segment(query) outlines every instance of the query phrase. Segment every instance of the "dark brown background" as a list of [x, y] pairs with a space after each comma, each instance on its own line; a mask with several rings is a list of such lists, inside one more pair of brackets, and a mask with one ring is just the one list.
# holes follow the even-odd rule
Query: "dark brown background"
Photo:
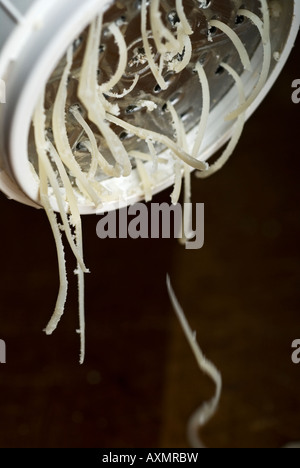
[[[300, 336], [300, 259], [299, 123], [300, 107], [291, 102], [291, 82], [300, 77], [299, 42], [288, 64], [268, 98], [247, 124], [245, 132], [231, 162], [219, 173], [207, 181], [193, 180], [193, 202], [205, 202], [206, 244], [201, 251], [186, 251], [175, 241], [160, 240], [138, 241], [99, 240], [96, 236], [97, 217], [84, 218], [86, 262], [93, 272], [86, 279], [87, 353], [85, 366], [78, 366], [79, 341], [75, 331], [77, 324], [77, 297], [75, 280], [70, 271], [71, 289], [66, 313], [56, 333], [50, 338], [41, 333], [52, 311], [58, 286], [55, 247], [45, 214], [9, 201], [0, 195], [1, 229], [0, 337], [7, 342], [7, 365], [0, 365], [0, 447], [186, 447], [186, 423], [193, 410], [214, 391], [211, 382], [199, 372], [171, 308], [166, 291], [165, 276], [169, 271], [176, 292], [206, 354], [222, 371], [224, 387], [219, 413], [201, 434], [208, 447], [279, 447], [291, 441], [300, 440], [300, 367], [291, 363], [291, 342]], [[169, 192], [163, 192], [155, 201], [168, 201]]]

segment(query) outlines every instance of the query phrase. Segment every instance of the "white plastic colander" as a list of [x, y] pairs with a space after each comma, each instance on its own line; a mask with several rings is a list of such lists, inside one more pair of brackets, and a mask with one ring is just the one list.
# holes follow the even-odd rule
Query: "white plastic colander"
[[[50, 76], [60, 76], [61, 62], [69, 45], [80, 40], [85, 29], [100, 12], [107, 11], [106, 15], [116, 18], [116, 9], [120, 18], [127, 4], [127, 33], [131, 38], [127, 48], [139, 43], [140, 32], [133, 33], [136, 12], [140, 7], [140, 2], [131, 0], [116, 2], [109, 0], [55, 0], [48, 2], [41, 0], [0, 0], [0, 77], [2, 85], [2, 99], [7, 102], [0, 104], [0, 188], [8, 197], [39, 208], [39, 182], [29, 162], [33, 163], [34, 155], [30, 154], [32, 145], [30, 133], [32, 117], [38, 99]], [[218, 64], [225, 60], [231, 60], [228, 42], [223, 34], [216, 41], [207, 39], [205, 44], [199, 38], [198, 51], [212, 88], [212, 106], [200, 157], [203, 161], [208, 159], [232, 136], [234, 121], [225, 121], [224, 117], [236, 99], [236, 89], [226, 81], [225, 74], [218, 76]], [[247, 111], [246, 118], [250, 117], [269, 91], [282, 69], [291, 51], [299, 28], [300, 0], [273, 0], [268, 2], [271, 16], [271, 32], [272, 60], [269, 77], [264, 87]], [[234, 23], [236, 12], [241, 7], [248, 7], [259, 14], [259, 0], [214, 0], [208, 1], [188, 0], [189, 7], [200, 9], [204, 18], [221, 18], [233, 24], [250, 53], [253, 73], [238, 71], [242, 76], [246, 93], [250, 94], [256, 84], [261, 68], [263, 52], [257, 36], [252, 35], [254, 30]], [[199, 88], [194, 88], [193, 76], [185, 76], [174, 85], [167, 98], [173, 100], [181, 117], [187, 121], [186, 128], [190, 144], [195, 140], [201, 105], [201, 96], [197, 104]], [[126, 178], [106, 180], [106, 187], [113, 190], [117, 183], [123, 194], [123, 205], [131, 204], [143, 198], [144, 194], [140, 186], [137, 171], [133, 170], [132, 174]], [[169, 162], [153, 178], [153, 193], [157, 193], [174, 182], [173, 160], [165, 152]], [[80, 200], [80, 213], [103, 212], [120, 206], [119, 198], [96, 208]], [[157, 89], [152, 88], [147, 91], [147, 98], [164, 100], [164, 94], [156, 95]], [[203, 32], [205, 24], [195, 25]], [[175, 0], [163, 3], [175, 4]], [[189, 20], [193, 24], [193, 15]], [[232, 57], [233, 65], [236, 59]], [[131, 148], [135, 145], [133, 140]]]

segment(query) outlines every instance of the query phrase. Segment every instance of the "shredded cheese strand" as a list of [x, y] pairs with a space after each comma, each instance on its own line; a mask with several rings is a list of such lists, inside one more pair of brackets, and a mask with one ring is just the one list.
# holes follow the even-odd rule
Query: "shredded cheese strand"
[[[184, 210], [191, 202], [191, 169], [188, 164], [184, 164], [184, 201], [185, 205], [184, 206]], [[191, 223], [192, 223], [192, 217], [186, 218], [183, 219], [189, 219], [190, 223], [186, 230], [186, 234], [182, 229], [182, 241], [184, 245], [188, 239], [192, 239], [195, 234], [193, 231]], [[187, 137], [183, 123], [180, 119], [179, 123], [181, 127], [181, 136], [182, 146], [185, 151], [188, 151], [188, 146]], [[185, 213], [182, 215], [185, 216]]]
[[184, 214], [183, 212], [184, 219], [184, 224], [185, 228], [182, 234], [182, 243], [185, 244], [189, 240], [194, 238], [197, 233], [193, 231], [192, 220], [192, 216], [191, 193], [191, 170], [189, 166], [185, 165], [184, 170]]
[[165, 55], [161, 55], [160, 58], [159, 66], [158, 71], [159, 71], [159, 75], [162, 76], [163, 71], [165, 64]]
[[54, 331], [64, 312], [65, 304], [67, 299], [68, 285], [67, 274], [66, 269], [64, 248], [62, 240], [62, 236], [57, 221], [56, 216], [50, 204], [48, 192], [48, 182], [47, 171], [43, 162], [47, 157], [46, 151], [45, 128], [45, 121], [46, 121], [43, 104], [44, 96], [42, 96], [37, 105], [33, 117], [35, 141], [39, 164], [40, 190], [40, 196], [42, 205], [44, 208], [50, 223], [54, 237], [56, 245], [59, 269], [59, 274], [60, 282], [59, 291], [54, 312], [50, 321], [45, 330], [46, 334], [49, 335]]
[[84, 264], [83, 259], [79, 253], [77, 246], [75, 244], [72, 234], [63, 199], [60, 190], [56, 175], [46, 154], [47, 153], [41, 153], [40, 157], [47, 174], [50, 184], [53, 189], [54, 194], [57, 201], [59, 212], [61, 216], [63, 223], [64, 228], [67, 239], [75, 257], [83, 270], [88, 271]]
[[[162, 54], [169, 52], [176, 53], [176, 51], [179, 51], [179, 43], [169, 30], [165, 26], [161, 19], [161, 14], [159, 10], [159, 6], [160, 2], [159, 0], [151, 0], [150, 5], [150, 18], [151, 28], [154, 39], [158, 52]], [[166, 42], [165, 44], [162, 42], [163, 38]]]
[[[62, 163], [51, 143], [46, 141], [45, 134], [45, 116], [43, 103], [43, 99], [41, 99], [34, 115], [36, 143], [39, 158], [41, 187], [41, 199], [48, 216], [52, 228], [56, 243], [59, 262], [60, 278], [60, 289], [54, 313], [45, 330], [47, 335], [51, 335], [55, 330], [63, 314], [67, 297], [67, 278], [63, 244], [61, 235], [49, 199], [47, 178], [53, 188], [63, 222], [66, 236], [76, 258], [78, 262], [79, 306], [81, 349], [80, 364], [84, 363], [85, 345], [85, 339], [84, 292], [84, 273], [88, 271], [83, 262], [82, 231], [80, 216], [76, 204], [72, 187]], [[69, 198], [70, 207], [74, 208], [74, 213], [76, 245], [74, 243], [69, 224], [60, 193], [60, 189], [56, 177], [46, 153], [48, 147], [56, 163], [65, 186], [66, 192]]]
[[[74, 273], [78, 275], [78, 287], [79, 309], [79, 330], [77, 331], [80, 336], [80, 355], [79, 362], [81, 366], [84, 363], [85, 357], [85, 302], [84, 277], [84, 273], [78, 264], [76, 272]], [[79, 247], [80, 253], [83, 257], [82, 231], [80, 230], [76, 231], [77, 242]]]
[[88, 140], [89, 141], [85, 141], [84, 144], [86, 148], [89, 152], [91, 157], [91, 162], [88, 174], [88, 180], [92, 182], [94, 179], [95, 178], [98, 167], [99, 167], [97, 159], [93, 156], [92, 151], [92, 146], [90, 141]]
[[171, 200], [173, 205], [177, 205], [181, 193], [182, 187], [182, 164], [181, 162], [177, 160], [174, 165], [174, 169], [175, 179], [173, 191], [171, 195]]
[[120, 177], [121, 173], [121, 168], [117, 163], [115, 167], [111, 166], [100, 152], [98, 148], [97, 142], [93, 132], [78, 110], [74, 107], [70, 109], [70, 111], [80, 125], [81, 125], [89, 139], [91, 146], [91, 152], [92, 158], [96, 160], [103, 173], [109, 176], [114, 177]]
[[109, 111], [115, 115], [119, 115], [119, 109], [118, 105], [113, 105], [106, 100], [102, 92], [99, 91], [99, 87], [97, 79], [97, 74], [99, 63], [99, 45], [101, 36], [102, 22], [102, 14], [95, 21], [91, 23], [88, 36], [87, 42], [80, 73], [79, 80], [78, 96], [83, 95], [85, 99], [81, 102], [89, 102], [89, 100], [97, 100], [98, 104], [98, 111], [101, 117], [105, 118], [105, 111]]
[[142, 0], [141, 9], [141, 30], [143, 45], [148, 62], [148, 64], [155, 79], [162, 90], [166, 90], [168, 86], [162, 76], [161, 72], [160, 67], [158, 68], [153, 59], [151, 50], [148, 38], [147, 27], [147, 0]]
[[202, 89], [202, 110], [200, 122], [197, 135], [192, 152], [192, 156], [196, 158], [199, 156], [200, 150], [205, 133], [209, 116], [210, 108], [210, 92], [208, 80], [206, 74], [202, 66], [199, 61], [195, 68], [198, 74], [200, 82]]
[[81, 223], [81, 218], [77, 201], [73, 188], [66, 170], [59, 155], [56, 150], [52, 143], [47, 139], [47, 148], [49, 152], [51, 157], [56, 165], [64, 187], [66, 191], [66, 197], [69, 204], [70, 210], [72, 217], [72, 221], [74, 225]]
[[148, 130], [134, 126], [114, 116], [107, 114], [107, 120], [118, 125], [133, 134], [144, 140], [151, 139], [162, 144], [171, 150], [180, 159], [192, 167], [201, 171], [206, 171], [209, 165], [205, 162], [199, 161], [191, 156], [187, 153], [169, 138], [164, 135]]
[[[145, 162], [153, 162], [153, 158], [152, 154], [146, 153], [140, 151], [132, 150], [133, 151], [129, 151], [129, 156], [134, 158], [139, 159]], [[168, 161], [166, 159], [162, 158], [157, 158], [157, 163], [162, 164], [167, 164]]]
[[83, 62], [78, 91], [78, 95], [81, 101], [85, 106], [88, 112], [89, 119], [95, 124], [107, 142], [108, 147], [112, 155], [123, 171], [122, 175], [125, 177], [129, 175], [132, 169], [128, 154], [117, 135], [111, 129], [105, 121], [105, 112], [99, 94], [99, 87], [97, 83], [98, 50], [101, 36], [102, 26], [102, 15], [91, 24], [88, 38], [88, 42]]
[[[174, 166], [175, 180], [174, 187], [173, 191], [171, 195], [172, 204], [175, 205], [178, 203], [182, 187], [182, 162], [177, 160], [176, 160]], [[175, 108], [170, 101], [167, 104], [169, 112], [171, 113], [172, 118], [172, 122], [175, 133], [177, 137], [177, 144], [181, 147], [183, 147], [183, 141], [184, 141], [182, 125], [178, 115]]]
[[88, 195], [89, 197], [97, 207], [100, 203], [100, 199], [89, 184], [79, 165], [75, 159], [70, 146], [66, 128], [66, 118], [65, 111], [67, 96], [67, 83], [72, 63], [72, 48], [70, 47], [67, 54], [67, 63], [63, 73], [57, 94], [54, 105], [53, 111], [52, 122], [54, 139], [57, 150], [62, 160], [71, 172], [74, 177], [78, 179]]
[[199, 437], [198, 433], [199, 429], [206, 425], [211, 418], [215, 415], [219, 404], [222, 390], [222, 378], [220, 373], [213, 363], [205, 357], [197, 342], [195, 334], [190, 327], [183, 310], [178, 301], [173, 290], [169, 276], [167, 276], [167, 285], [169, 296], [178, 319], [188, 342], [191, 348], [201, 371], [211, 378], [215, 385], [216, 389], [214, 397], [210, 401], [206, 402], [194, 413], [190, 419], [188, 429], [188, 436], [191, 446], [195, 448], [203, 448], [203, 444]]
[[189, 23], [185, 14], [183, 5], [182, 0], [176, 0], [176, 7], [177, 13], [184, 30], [185, 34], [190, 35], [194, 34], [193, 33], [193, 31]]
[[108, 82], [100, 86], [100, 92], [104, 93], [111, 90], [120, 80], [125, 72], [128, 60], [128, 56], [127, 45], [123, 35], [120, 30], [113, 22], [109, 27], [109, 31], [114, 35], [115, 41], [118, 46], [119, 50], [119, 60], [118, 67], [116, 72]]
[[140, 159], [136, 158], [136, 162], [138, 173], [140, 177], [143, 187], [145, 195], [145, 199], [146, 203], [151, 201], [153, 196], [152, 192], [151, 181], [148, 173], [144, 164]]
[[[272, 54], [270, 36], [268, 26], [263, 24], [259, 17], [252, 12], [244, 9], [238, 10], [238, 14], [246, 17], [251, 20], [258, 29], [262, 38], [263, 50], [264, 55], [262, 68], [258, 82], [254, 88], [251, 94], [245, 102], [234, 111], [230, 113], [226, 116], [225, 120], [228, 121], [232, 120], [238, 117], [241, 112], [246, 111], [255, 100], [258, 96], [263, 88], [268, 78], [271, 64]], [[267, 39], [265, 39], [265, 35], [268, 33]], [[269, 18], [267, 23], [269, 25]]]
[[178, 33], [181, 38], [182, 36], [182, 52], [183, 56], [181, 61], [177, 59], [171, 61], [168, 66], [169, 70], [173, 70], [177, 73], [179, 73], [185, 69], [189, 64], [191, 60], [192, 54], [192, 45], [190, 37], [184, 33], [182, 26], [179, 24], [178, 28]]
[[[198, 173], [197, 176], [199, 178], [206, 178], [212, 175], [221, 169], [229, 159], [237, 145], [243, 131], [246, 118], [244, 111], [238, 118], [233, 135], [226, 149], [218, 160], [204, 173]], [[245, 93], [242, 80], [240, 76], [236, 73], [234, 69], [227, 64], [222, 62], [221, 66], [225, 68], [229, 74], [233, 77], [237, 85], [239, 94], [239, 101], [242, 105], [245, 101]]]
[[161, 159], [160, 157], [159, 159], [156, 151], [154, 145], [150, 139], [147, 139], [146, 142], [151, 156], [153, 161], [153, 172], [156, 172], [158, 167], [158, 163]]
[[132, 92], [136, 86], [139, 80], [139, 76], [137, 75], [136, 74], [133, 82], [131, 86], [127, 89], [123, 91], [124, 92], [120, 94], [109, 92], [111, 91], [106, 91], [105, 94], [110, 97], [119, 99], [123, 98]]
[[263, 25], [264, 31], [263, 38], [263, 42], [266, 43], [270, 42], [270, 16], [269, 7], [267, 1], [268, 0], [260, 0], [261, 5], [261, 9], [263, 16]]
[[241, 40], [238, 36], [229, 26], [222, 22], [218, 20], [210, 20], [209, 25], [215, 27], [219, 29], [227, 35], [232, 42], [236, 48], [240, 57], [242, 63], [246, 71], [252, 71], [252, 68], [249, 56], [247, 51]]
[[[82, 225], [81, 218], [78, 205], [73, 188], [70, 181], [64, 166], [56, 150], [50, 141], [48, 141], [48, 149], [50, 154], [58, 169], [61, 179], [66, 191], [66, 197], [69, 204], [71, 216], [70, 223], [75, 226], [76, 249], [75, 253], [68, 237], [69, 243], [78, 262], [78, 266], [85, 274], [90, 272], [86, 267], [83, 261], [82, 247], [80, 239], [82, 238]], [[64, 224], [67, 230], [65, 223]]]
[[[75, 225], [76, 244], [81, 258], [83, 258], [82, 226], [81, 219], [73, 190], [63, 165], [61, 162], [59, 157], [51, 143], [49, 141], [50, 151], [58, 168], [60, 175], [65, 186], [67, 195], [72, 215], [72, 219]], [[78, 262], [76, 274], [78, 274], [79, 308], [79, 318], [80, 350], [80, 364], [83, 364], [85, 353], [85, 319], [84, 296], [84, 273], [89, 273], [89, 271]]]

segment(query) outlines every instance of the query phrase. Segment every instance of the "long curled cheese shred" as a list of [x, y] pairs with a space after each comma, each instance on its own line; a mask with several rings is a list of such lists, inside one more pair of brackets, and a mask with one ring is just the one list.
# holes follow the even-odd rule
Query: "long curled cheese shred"
[[242, 63], [245, 69], [245, 70], [252, 71], [252, 68], [249, 56], [245, 47], [241, 40], [238, 36], [229, 26], [222, 22], [218, 20], [212, 20], [208, 23], [211, 27], [215, 27], [219, 29], [228, 36], [236, 48], [240, 57]]
[[251, 105], [259, 95], [265, 85], [266, 82], [269, 75], [270, 68], [272, 55], [271, 47], [270, 34], [269, 27], [270, 29], [268, 10], [267, 6], [265, 1], [261, 1], [263, 10], [264, 22], [261, 21], [259, 17], [252, 12], [244, 9], [239, 10], [238, 14], [246, 17], [253, 22], [259, 31], [262, 38], [263, 52], [264, 55], [261, 73], [258, 82], [254, 88], [252, 93], [244, 103], [238, 107], [238, 109], [232, 112], [226, 116], [226, 120], [232, 120], [236, 118], [242, 112], [246, 111]]
[[102, 92], [97, 82], [98, 54], [102, 25], [102, 17], [100, 17], [91, 24], [87, 46], [83, 62], [79, 86], [78, 95], [81, 101], [88, 110], [89, 119], [96, 125], [105, 139], [113, 157], [115, 158], [117, 164], [122, 168], [123, 176], [128, 176], [131, 172], [131, 164], [126, 151], [120, 140], [107, 124], [105, 120], [105, 107], [103, 103], [104, 98], [101, 97]]
[[209, 377], [213, 382], [215, 386], [215, 393], [211, 400], [207, 401], [198, 409], [194, 413], [191, 417], [188, 426], [188, 437], [190, 444], [193, 448], [204, 448], [204, 445], [199, 436], [199, 430], [208, 423], [217, 411], [222, 391], [222, 378], [220, 372], [213, 363], [206, 358], [199, 345], [196, 339], [196, 335], [192, 330], [187, 320], [183, 310], [178, 301], [173, 290], [169, 276], [167, 276], [167, 285], [169, 296], [180, 325], [196, 359], [199, 369]]
[[[204, 173], [199, 172], [197, 175], [200, 178], [206, 178], [212, 175], [223, 167], [228, 160], [232, 154], [237, 145], [243, 131], [244, 126], [245, 122], [245, 112], [239, 115], [232, 137], [229, 142], [226, 149], [218, 160]], [[245, 94], [243, 84], [241, 79], [239, 75], [235, 71], [232, 67], [225, 63], [222, 63], [221, 66], [232, 76], [236, 83], [238, 89], [239, 97], [239, 101], [240, 105], [243, 105], [245, 101]]]

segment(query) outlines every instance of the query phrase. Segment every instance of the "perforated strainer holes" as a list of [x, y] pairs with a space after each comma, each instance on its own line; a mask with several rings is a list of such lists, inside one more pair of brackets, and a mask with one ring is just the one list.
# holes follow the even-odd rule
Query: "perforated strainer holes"
[[198, 0], [199, 6], [199, 8], [204, 9], [206, 9], [210, 7], [211, 5], [211, 0]]
[[179, 17], [176, 10], [175, 12], [174, 10], [169, 13], [168, 13], [167, 17], [170, 24], [171, 24], [172, 28], [175, 28], [176, 26], [180, 21]]
[[132, 114], [141, 110], [141, 107], [136, 105], [129, 105], [126, 109], [126, 111], [125, 109], [126, 114]]
[[82, 44], [84, 39], [83, 40], [83, 36], [79, 36], [73, 43], [73, 54], [77, 53], [76, 52]]
[[199, 59], [200, 64], [203, 66], [205, 66], [206, 63], [209, 57], [207, 52], [204, 52], [200, 58]]
[[130, 138], [130, 136], [127, 132], [123, 131], [119, 134], [119, 137], [122, 142], [123, 141], [124, 141]]
[[235, 23], [237, 24], [241, 24], [243, 23], [245, 19], [243, 15], [238, 15], [236, 18]]
[[175, 94], [170, 97], [170, 101], [173, 106], [179, 105], [178, 104], [184, 97], [184, 95], [183, 91], [179, 91], [175, 93]]
[[193, 119], [193, 115], [194, 109], [195, 108], [191, 107], [188, 109], [180, 115], [180, 118], [183, 123], [185, 123], [189, 120], [191, 120]]
[[224, 72], [225, 71], [223, 66], [221, 65], [219, 65], [215, 72], [215, 73], [217, 76], [221, 76]]
[[[214, 41], [212, 40], [213, 36], [215, 36], [217, 32], [217, 28], [214, 26], [208, 26], [207, 37], [208, 35], [208, 39], [210, 42]], [[215, 19], [219, 19], [215, 16], [214, 16], [210, 19], [214, 20]]]

